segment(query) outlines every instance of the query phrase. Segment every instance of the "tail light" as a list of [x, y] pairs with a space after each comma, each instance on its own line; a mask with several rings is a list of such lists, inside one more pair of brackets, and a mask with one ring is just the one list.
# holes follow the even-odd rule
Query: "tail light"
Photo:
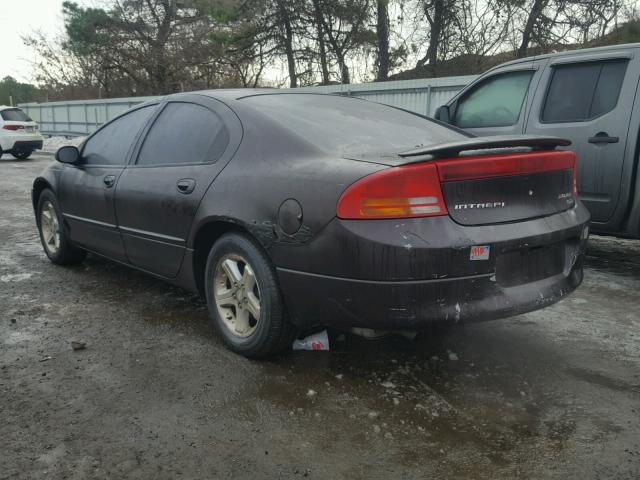
[[342, 195], [338, 202], [337, 211], [337, 217], [344, 219], [374, 219], [424, 217], [447, 215], [447, 210], [443, 199], [436, 164], [414, 164], [390, 168], [369, 175], [352, 184]]
[[15, 131], [20, 129], [23, 128], [21, 125], [4, 125], [2, 129], [9, 130]]
[[461, 157], [393, 167], [371, 174], [359, 180], [346, 189], [338, 201], [337, 216], [343, 219], [375, 219], [441, 216], [448, 214], [443, 197], [440, 184], [446, 182], [470, 180], [562, 170], [572, 170], [573, 176], [572, 195], [577, 198], [575, 158], [575, 153], [568, 151], [547, 151], [539, 152]]

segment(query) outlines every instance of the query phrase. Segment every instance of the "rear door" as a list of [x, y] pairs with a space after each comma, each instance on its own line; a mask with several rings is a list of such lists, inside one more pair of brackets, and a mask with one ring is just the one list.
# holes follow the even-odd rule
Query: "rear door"
[[590, 211], [594, 222], [606, 223], [612, 216], [619, 200], [622, 173], [626, 155], [633, 155], [626, 148], [630, 120], [640, 73], [638, 63], [633, 50], [628, 49], [617, 52], [606, 51], [594, 54], [576, 54], [552, 58], [544, 72], [526, 127], [527, 134], [553, 135], [570, 139], [572, 143], [571, 149], [577, 153], [577, 185], [579, 195]]
[[82, 163], [78, 165], [65, 165], [59, 190], [57, 196], [73, 242], [116, 260], [126, 261], [123, 245], [120, 234], [117, 229], [114, 202], [115, 187], [141, 131], [152, 115], [157, 105], [148, 105], [126, 113], [103, 126], [86, 141], [81, 151]]
[[240, 143], [242, 131], [238, 117], [226, 106], [213, 98], [197, 95], [190, 95], [164, 104], [137, 147], [132, 162], [121, 175], [116, 192], [116, 212], [126, 251], [130, 263], [140, 268], [165, 277], [175, 277], [179, 271], [185, 251], [188, 234], [199, 203], [212, 182], [231, 158]]
[[451, 123], [476, 135], [481, 136], [518, 134], [523, 133], [526, 114], [532, 92], [539, 79], [539, 70], [533, 61], [528, 61], [502, 68], [482, 78], [466, 90], [450, 104], [451, 118]]

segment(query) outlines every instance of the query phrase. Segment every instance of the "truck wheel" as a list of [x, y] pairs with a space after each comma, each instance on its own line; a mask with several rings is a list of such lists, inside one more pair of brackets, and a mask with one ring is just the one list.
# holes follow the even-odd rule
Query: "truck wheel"
[[239, 233], [227, 233], [215, 242], [208, 256], [205, 273], [206, 298], [211, 319], [230, 349], [249, 358], [263, 358], [280, 352], [290, 347], [296, 331], [288, 320], [274, 269], [262, 248], [249, 236]]
[[54, 194], [50, 189], [44, 189], [40, 195], [36, 212], [36, 219], [42, 245], [47, 256], [53, 264], [68, 265], [80, 263], [86, 258], [86, 251], [78, 248], [71, 243], [64, 228], [61, 212]]

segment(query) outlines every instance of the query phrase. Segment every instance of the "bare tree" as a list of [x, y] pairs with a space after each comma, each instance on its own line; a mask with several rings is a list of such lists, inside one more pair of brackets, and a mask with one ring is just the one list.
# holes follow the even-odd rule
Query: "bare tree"
[[[412, 63], [416, 68], [400, 73], [406, 78], [452, 74], [477, 73], [511, 55], [524, 56], [536, 52], [618, 41], [612, 34], [625, 19], [638, 18], [636, 0], [103, 0], [104, 8], [82, 7], [70, 1], [64, 1], [65, 37], [53, 40], [35, 33], [24, 40], [38, 52], [37, 80], [49, 90], [77, 97], [158, 94], [190, 89], [235, 86], [255, 87], [266, 84], [295, 86], [370, 79], [385, 80]], [[273, 74], [282, 71], [281, 79]]]
[[389, 41], [390, 41], [389, 0], [377, 0], [376, 7], [376, 17], [377, 57], [377, 80], [383, 80], [387, 79], [391, 65]]
[[348, 56], [367, 44], [373, 44], [373, 32], [368, 30], [369, 12], [369, 0], [318, 0], [321, 7], [323, 29], [328, 44], [337, 62], [342, 83], [350, 83], [351, 78], [347, 60]]
[[428, 47], [425, 55], [418, 62], [417, 66], [423, 66], [427, 64], [433, 67], [437, 65], [439, 58], [446, 55], [446, 48], [443, 52], [443, 47], [453, 35], [452, 27], [455, 23], [458, 8], [456, 0], [426, 0], [421, 2], [421, 6], [424, 16], [427, 21], [429, 28], [429, 36]]
[[494, 55], [504, 48], [513, 21], [513, 10], [499, 0], [464, 0], [459, 3], [457, 14], [454, 20], [458, 34], [450, 48], [454, 55], [471, 55], [475, 60], [475, 65], [470, 65], [471, 68], [483, 69], [482, 61], [484, 57]]
[[321, 73], [321, 84], [326, 85], [330, 83], [330, 76], [326, 44], [325, 39], [324, 22], [323, 20], [324, 16], [322, 11], [321, 0], [312, 0], [313, 23], [315, 28], [315, 32], [318, 48], [318, 56]]

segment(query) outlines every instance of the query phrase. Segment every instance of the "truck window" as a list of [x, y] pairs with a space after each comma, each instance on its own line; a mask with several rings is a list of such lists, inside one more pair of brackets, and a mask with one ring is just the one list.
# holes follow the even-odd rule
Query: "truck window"
[[617, 103], [627, 67], [627, 60], [613, 60], [607, 61], [585, 62], [554, 66], [540, 121], [548, 123], [580, 122], [596, 118], [614, 109]]
[[495, 75], [485, 80], [474, 87], [458, 101], [453, 123], [460, 128], [472, 128], [510, 126], [516, 124], [519, 118], [521, 109], [529, 87], [530, 81], [534, 72], [530, 70], [521, 70]]

